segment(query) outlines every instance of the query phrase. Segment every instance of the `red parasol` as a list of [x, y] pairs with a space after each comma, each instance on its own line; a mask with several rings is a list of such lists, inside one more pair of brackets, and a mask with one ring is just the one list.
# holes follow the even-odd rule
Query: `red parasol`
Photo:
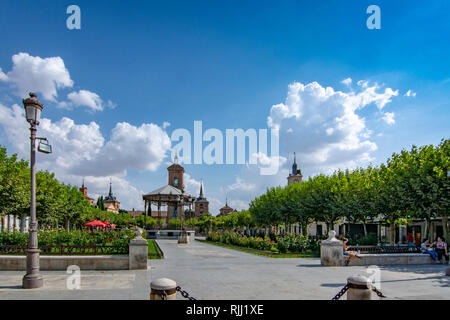
[[88, 227], [100, 227], [105, 228], [106, 226], [106, 224], [100, 221], [96, 220], [93, 221], [88, 223], [87, 223], [83, 226]]

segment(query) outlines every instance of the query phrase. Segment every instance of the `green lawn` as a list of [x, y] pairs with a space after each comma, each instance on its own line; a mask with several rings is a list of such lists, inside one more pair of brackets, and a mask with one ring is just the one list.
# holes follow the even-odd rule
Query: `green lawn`
[[154, 240], [148, 239], [148, 259], [162, 259], [163, 257], [161, 252], [156, 244]]
[[242, 247], [231, 245], [215, 242], [210, 241], [196, 240], [205, 243], [222, 247], [235, 250], [244, 252], [263, 256], [273, 258], [316, 258], [320, 256], [318, 252], [304, 253], [276, 253], [249, 248]]

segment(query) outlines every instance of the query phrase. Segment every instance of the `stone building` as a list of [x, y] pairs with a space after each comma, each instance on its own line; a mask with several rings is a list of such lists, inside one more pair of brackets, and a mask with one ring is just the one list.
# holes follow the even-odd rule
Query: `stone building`
[[194, 213], [194, 217], [197, 218], [206, 213], [209, 213], [209, 204], [208, 200], [204, 197], [203, 192], [203, 182], [201, 182], [200, 191], [199, 197], [194, 201], [194, 206], [195, 208]]
[[301, 183], [303, 178], [300, 168], [299, 170], [296, 161], [296, 155], [294, 152], [294, 163], [292, 167], [292, 171], [287, 178], [288, 180], [288, 185], [292, 184], [293, 183]]
[[103, 199], [105, 200], [103, 200], [106, 211], [113, 212], [118, 214], [120, 209], [120, 203], [113, 194], [112, 191], [112, 182], [110, 182], [110, 187], [108, 196]]
[[225, 216], [231, 214], [235, 212], [237, 212], [238, 211], [234, 209], [229, 206], [228, 207], [228, 203], [226, 199], [226, 205], [220, 209], [219, 210], [219, 215], [217, 216]]
[[89, 197], [87, 192], [88, 190], [86, 186], [85, 188], [84, 178], [83, 180], [82, 186], [79, 190], [89, 202], [91, 206], [95, 206], [95, 201], [94, 199]]

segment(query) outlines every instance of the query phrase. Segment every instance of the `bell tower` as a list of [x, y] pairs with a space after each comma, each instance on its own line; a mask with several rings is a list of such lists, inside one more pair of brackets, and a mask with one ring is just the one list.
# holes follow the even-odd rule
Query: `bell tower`
[[296, 154], [294, 151], [294, 163], [292, 167], [292, 171], [287, 178], [288, 180], [288, 185], [292, 184], [293, 183], [301, 183], [303, 178], [300, 168], [299, 170], [297, 165], [296, 158]]
[[174, 164], [173, 164], [167, 168], [168, 172], [168, 184], [174, 187], [183, 191], [184, 191], [183, 177], [184, 175], [184, 169], [178, 162], [178, 156], [176, 153], [174, 160]]

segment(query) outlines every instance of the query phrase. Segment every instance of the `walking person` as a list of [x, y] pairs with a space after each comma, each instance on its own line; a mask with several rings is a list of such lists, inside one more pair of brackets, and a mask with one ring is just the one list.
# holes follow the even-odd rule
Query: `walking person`
[[441, 261], [444, 256], [446, 264], [448, 264], [449, 263], [448, 246], [446, 242], [445, 241], [444, 237], [438, 237], [435, 243], [434, 244], [435, 250], [438, 256], [438, 260]]

